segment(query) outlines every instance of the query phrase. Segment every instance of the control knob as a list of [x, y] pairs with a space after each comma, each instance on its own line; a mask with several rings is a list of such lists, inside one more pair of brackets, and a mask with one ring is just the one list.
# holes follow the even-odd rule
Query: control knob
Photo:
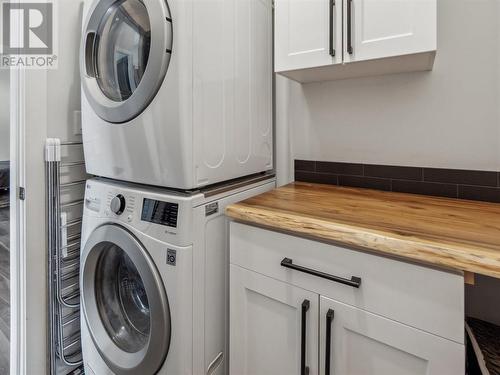
[[124, 196], [120, 194], [116, 195], [118, 196], [113, 197], [110, 204], [110, 208], [113, 213], [117, 215], [121, 215], [125, 209], [126, 205], [126, 201]]

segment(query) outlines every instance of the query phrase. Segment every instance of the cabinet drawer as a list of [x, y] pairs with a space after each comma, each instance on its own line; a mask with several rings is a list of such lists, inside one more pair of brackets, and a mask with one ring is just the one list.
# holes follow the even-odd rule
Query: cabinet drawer
[[[243, 267], [314, 292], [333, 299], [380, 315], [460, 343], [464, 343], [464, 332], [463, 325], [464, 307], [463, 276], [458, 274], [435, 269], [361, 251], [341, 247], [238, 223], [231, 222], [231, 249], [230, 262]], [[349, 279], [353, 276], [362, 279], [359, 288], [347, 285], [315, 275], [284, 267], [280, 263], [286, 258], [293, 260], [293, 264], [345, 279]]]

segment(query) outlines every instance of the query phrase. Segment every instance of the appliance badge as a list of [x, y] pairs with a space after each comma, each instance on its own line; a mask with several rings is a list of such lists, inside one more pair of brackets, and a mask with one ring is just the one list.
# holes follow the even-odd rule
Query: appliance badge
[[205, 206], [205, 210], [206, 216], [209, 216], [218, 212], [219, 208], [219, 206], [218, 202], [215, 202], [208, 204]]
[[167, 249], [167, 264], [169, 265], [176, 266], [176, 250], [171, 249]]

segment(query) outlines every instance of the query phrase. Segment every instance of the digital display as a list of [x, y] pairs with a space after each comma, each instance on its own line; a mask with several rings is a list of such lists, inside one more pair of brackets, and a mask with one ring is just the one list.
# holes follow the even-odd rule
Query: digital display
[[177, 227], [178, 208], [178, 204], [149, 199], [145, 198], [143, 201], [143, 206], [142, 211], [141, 220], [171, 227]]

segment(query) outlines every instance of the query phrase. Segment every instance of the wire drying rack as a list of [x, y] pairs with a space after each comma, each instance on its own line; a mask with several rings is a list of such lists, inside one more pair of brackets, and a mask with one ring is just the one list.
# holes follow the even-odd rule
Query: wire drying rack
[[[83, 193], [86, 179], [73, 180], [66, 178], [67, 182], [61, 183], [61, 172], [84, 167], [84, 161], [61, 161], [61, 149], [68, 147], [82, 147], [82, 142], [62, 142], [56, 138], [46, 139], [45, 165], [46, 171], [47, 211], [48, 229], [47, 237], [49, 254], [48, 261], [49, 280], [48, 284], [49, 296], [50, 374], [54, 375], [59, 374], [74, 374], [83, 373], [80, 328], [80, 292], [79, 288], [80, 248], [83, 202]], [[62, 199], [62, 190], [68, 196], [77, 198], [69, 199]], [[67, 219], [68, 210], [73, 212], [71, 218]], [[72, 173], [66, 175], [71, 177]]]

